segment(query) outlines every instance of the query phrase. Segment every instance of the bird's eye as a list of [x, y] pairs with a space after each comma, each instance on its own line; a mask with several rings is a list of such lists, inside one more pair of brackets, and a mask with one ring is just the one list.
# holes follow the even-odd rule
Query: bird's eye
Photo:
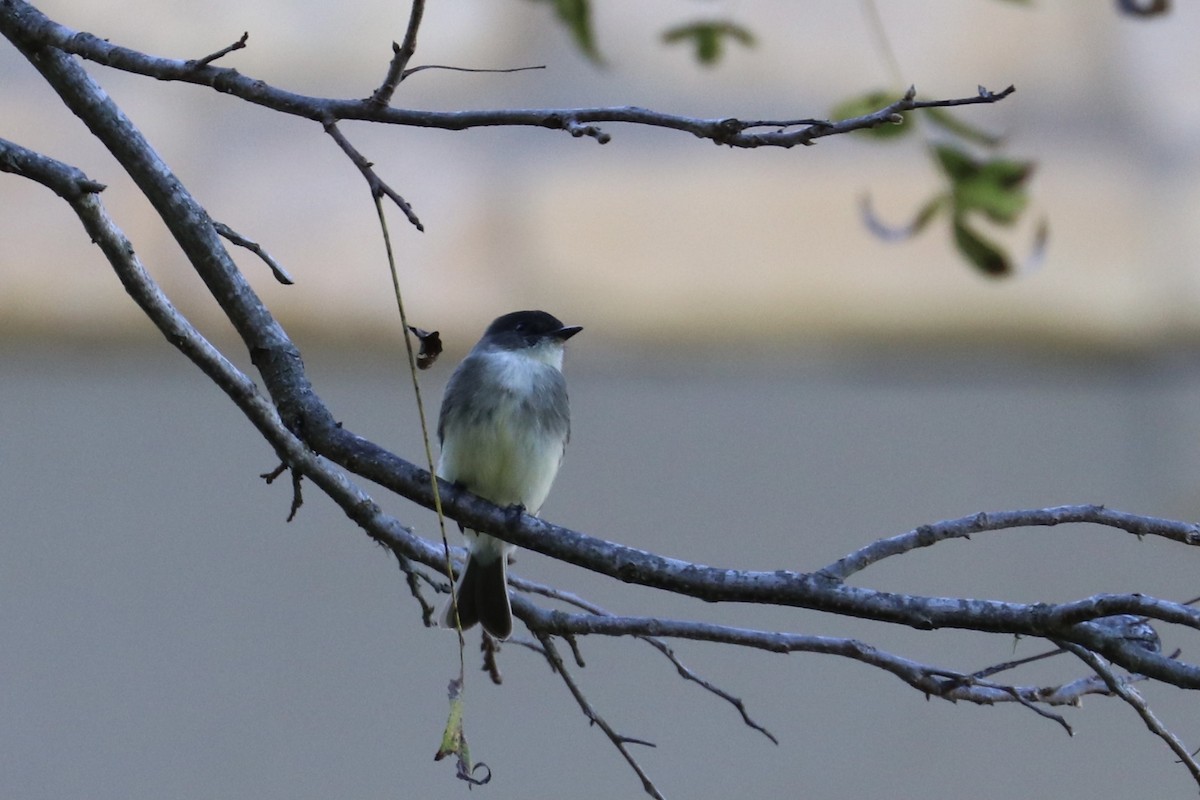
[[515, 330], [519, 332], [524, 332], [527, 327], [526, 323], [522, 322], [515, 325]]

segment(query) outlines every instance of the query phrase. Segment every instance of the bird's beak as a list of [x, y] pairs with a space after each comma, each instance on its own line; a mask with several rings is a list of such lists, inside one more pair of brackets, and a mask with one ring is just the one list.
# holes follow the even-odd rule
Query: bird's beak
[[564, 341], [572, 337], [583, 330], [582, 326], [564, 326], [552, 334], [552, 336], [560, 341]]

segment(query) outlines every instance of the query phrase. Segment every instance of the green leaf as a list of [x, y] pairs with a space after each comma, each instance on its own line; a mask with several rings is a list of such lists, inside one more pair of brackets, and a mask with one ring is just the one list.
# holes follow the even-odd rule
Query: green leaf
[[994, 222], [1007, 225], [1013, 223], [1028, 204], [1028, 197], [1024, 191], [1005, 188], [993, 182], [978, 180], [967, 180], [956, 185], [953, 192], [956, 212], [960, 214], [975, 211], [981, 212]]
[[538, 2], [547, 2], [553, 4], [558, 20], [567, 27], [581, 52], [591, 60], [599, 65], [603, 60], [596, 45], [592, 26], [590, 0], [534, 0]]
[[980, 171], [981, 166], [979, 162], [961, 149], [950, 145], [938, 145], [933, 148], [935, 157], [943, 171], [951, 181], [955, 183], [972, 178]]
[[[876, 90], [846, 100], [834, 107], [831, 112], [831, 118], [836, 121], [865, 116], [880, 110], [898, 99], [896, 93], [883, 90]], [[902, 123], [898, 124], [886, 124], [854, 132], [878, 139], [890, 139], [902, 136], [911, 130], [911, 126]]]
[[1020, 188], [1031, 176], [1036, 166], [1034, 162], [1024, 161], [1014, 161], [998, 158], [985, 162], [980, 171], [980, 178], [989, 180], [1004, 188]]
[[731, 21], [714, 21], [710, 20], [686, 23], [667, 30], [662, 35], [663, 42], [669, 44], [690, 41], [695, 48], [696, 59], [703, 65], [711, 66], [718, 62], [724, 53], [725, 40], [731, 39], [746, 47], [753, 47], [756, 39], [749, 30]]
[[969, 227], [961, 217], [955, 217], [953, 224], [954, 238], [956, 246], [960, 253], [985, 274], [996, 277], [1008, 275], [1012, 270], [1008, 254]]
[[981, 212], [994, 222], [1007, 225], [1013, 223], [1027, 206], [1028, 198], [1024, 186], [1034, 171], [1034, 163], [997, 158], [981, 162], [955, 146], [941, 145], [934, 148], [935, 158], [950, 182], [956, 216], [961, 216], [971, 212]]

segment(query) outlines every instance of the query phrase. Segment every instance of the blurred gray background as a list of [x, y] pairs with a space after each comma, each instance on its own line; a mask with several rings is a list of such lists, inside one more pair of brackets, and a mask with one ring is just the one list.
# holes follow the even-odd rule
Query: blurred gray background
[[[881, 2], [877, 5], [907, 81], [929, 96], [962, 96], [1015, 83], [1019, 92], [1000, 105], [963, 114], [1008, 136], [1010, 154], [1039, 161], [1034, 203], [1053, 231], [1045, 264], [1002, 282], [981, 279], [956, 257], [940, 228], [904, 246], [871, 240], [855, 212], [865, 191], [885, 218], [902, 220], [937, 184], [916, 140], [882, 147], [843, 137], [790, 151], [728, 151], [680, 134], [612, 126], [608, 146], [538, 129], [450, 133], [347, 124], [344, 131], [424, 218], [424, 235], [392, 222], [413, 322], [442, 331], [451, 351], [423, 381], [431, 405], [454, 362], [495, 314], [540, 306], [586, 328], [567, 355], [575, 434], [545, 516], [582, 531], [689, 560], [728, 567], [814, 569], [877, 538], [974, 511], [1088, 502], [1185, 520], [1200, 515], [1198, 156], [1199, 9], [1188, 3], [1156, 22], [1123, 19], [1109, 3]], [[424, 629], [394, 562], [311, 488], [296, 522], [286, 524], [289, 487], [262, 483], [274, 455], [217, 389], [159, 338], [136, 310], [64, 204], [44, 189], [5, 174], [0, 190], [0, 796], [17, 798], [460, 797], [468, 790], [434, 760], [457, 662], [453, 636]], [[644, 645], [586, 640], [580, 684], [616, 729], [659, 745], [636, 753], [667, 796], [1191, 797], [1195, 784], [1126, 705], [1095, 697], [1066, 712], [1075, 736], [1023, 709], [930, 702], [882, 672], [827, 656], [778, 656], [679, 642], [683, 661], [737, 696], [782, 742], [776, 748]], [[347, 427], [415, 460], [421, 447], [376, 220], [362, 179], [320, 128], [196, 87], [160, 83], [88, 66], [217, 218], [264, 244], [298, 280], [283, 288], [247, 253], [234, 254], [303, 350], [317, 390]], [[539, 3], [464, 1], [430, 5], [416, 62], [492, 68], [546, 63], [547, 70], [502, 76], [423, 71], [401, 86], [396, 104], [439, 109], [635, 104], [700, 116], [821, 116], [844, 97], [892, 82], [857, 2], [604, 2], [595, 19], [606, 68], [586, 64]], [[358, 98], [373, 90], [406, 23], [406, 4], [42, 2], [59, 22], [159, 55], [198, 58], [250, 32], [249, 46], [221, 63], [297, 92]], [[1136, 590], [1178, 600], [1198, 594], [1194, 554], [1167, 543], [1084, 526], [986, 534], [877, 565], [855, 582], [884, 589], [1034, 602]], [[640, 784], [537, 656], [511, 644], [502, 650], [503, 687], [491, 686], [470, 660], [466, 726], [473, 754], [495, 773], [480, 797], [640, 797]], [[75, 164], [109, 186], [102, 199], [171, 297], [243, 366], [247, 362], [201, 285], [129, 182], [10, 46], [0, 46], [0, 135]], [[923, 633], [799, 611], [706, 605], [616, 583], [524, 552], [517, 572], [579, 591], [611, 609], [859, 638], [905, 655], [968, 671], [1044, 646], [956, 632]], [[754, 28], [760, 43], [708, 71], [656, 37], [670, 23], [728, 15]], [[1143, 684], [1148, 700], [1190, 747], [1200, 740], [1193, 697]], [[1016, 674], [1021, 683], [1069, 681], [1083, 670], [1063, 657]], [[378, 492], [388, 510], [432, 536], [432, 515]], [[1166, 644], [1194, 657], [1195, 637], [1169, 630]], [[1005, 239], [1019, 253], [1029, 248], [1030, 224]]]

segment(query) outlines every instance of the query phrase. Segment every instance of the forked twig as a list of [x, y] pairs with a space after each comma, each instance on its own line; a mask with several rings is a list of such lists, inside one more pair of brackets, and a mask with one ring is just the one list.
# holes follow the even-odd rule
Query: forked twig
[[410, 223], [420, 231], [424, 231], [424, 227], [408, 202], [377, 175], [373, 168], [373, 164], [366, 159], [349, 141], [340, 130], [335, 122], [331, 120], [325, 122], [324, 127], [327, 133], [332, 137], [360, 171], [368, 183], [372, 196], [377, 198], [387, 196], [399, 207]]
[[550, 635], [534, 632], [543, 646], [543, 654], [550, 666], [561, 678], [591, 724], [598, 725], [641, 780], [645, 792], [658, 800], [666, 800], [649, 777], [629, 751], [626, 745], [631, 743], [654, 747], [652, 743], [624, 736], [616, 732], [592, 706], [569, 672]]
[[[732, 705], [739, 713], [745, 725], [759, 732], [775, 744], [779, 744], [777, 737], [765, 727], [757, 722], [750, 716], [742, 699], [722, 689], [701, 676], [682, 662], [671, 647], [657, 637], [639, 634], [637, 638], [652, 646], [671, 662], [682, 679], [690, 681]], [[600, 616], [614, 616], [611, 612], [577, 594], [538, 583], [510, 574], [510, 583], [518, 589], [560, 601]]]

